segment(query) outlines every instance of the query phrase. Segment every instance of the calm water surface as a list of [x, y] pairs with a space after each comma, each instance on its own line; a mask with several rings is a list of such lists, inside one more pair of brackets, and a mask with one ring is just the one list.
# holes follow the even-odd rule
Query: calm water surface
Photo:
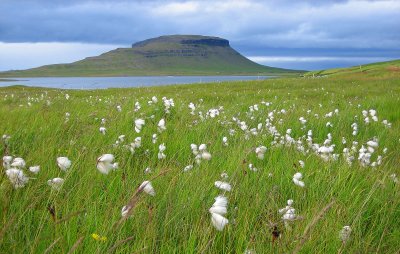
[[5, 78], [8, 79], [12, 79], [13, 81], [0, 82], [0, 87], [16, 85], [20, 85], [51, 88], [72, 89], [95, 89], [116, 88], [137, 87], [154, 86], [178, 84], [191, 84], [230, 81], [261, 80], [272, 78], [267, 76], [138, 76], [133, 77], [46, 77], [24, 78]]

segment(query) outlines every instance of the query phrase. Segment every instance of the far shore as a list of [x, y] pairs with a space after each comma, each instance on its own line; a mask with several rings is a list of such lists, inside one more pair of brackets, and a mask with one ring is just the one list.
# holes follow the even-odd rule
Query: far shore
[[13, 79], [1, 79], [0, 77], [0, 82], [12, 82], [19, 81], [21, 80]]

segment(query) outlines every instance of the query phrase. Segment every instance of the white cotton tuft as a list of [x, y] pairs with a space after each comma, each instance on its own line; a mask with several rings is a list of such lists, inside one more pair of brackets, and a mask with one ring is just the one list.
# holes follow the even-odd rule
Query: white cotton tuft
[[29, 171], [35, 174], [37, 174], [40, 170], [40, 166], [31, 166], [30, 168], [29, 166]]
[[341, 241], [345, 243], [346, 242], [349, 240], [351, 233], [352, 230], [350, 226], [345, 226], [340, 230], [339, 235], [339, 237]]
[[140, 132], [145, 124], [145, 120], [143, 119], [137, 119], [134, 122], [135, 126], [135, 130], [137, 133], [141, 133]]
[[48, 185], [52, 187], [52, 188], [56, 190], [60, 190], [64, 182], [64, 179], [60, 178], [57, 177], [47, 181]]
[[227, 224], [229, 223], [228, 219], [221, 215], [217, 213], [211, 213], [211, 220], [213, 225], [218, 231], [222, 231]]
[[107, 174], [112, 170], [114, 170], [118, 168], [118, 163], [114, 163], [114, 155], [110, 154], [104, 154], [98, 158], [97, 161], [97, 169], [103, 174]]
[[139, 189], [152, 196], [156, 196], [154, 195], [156, 194], [154, 189], [150, 181], [144, 181], [139, 187]]
[[11, 164], [11, 167], [15, 167], [20, 169], [25, 168], [26, 164], [24, 159], [22, 158], [17, 157], [16, 159], [15, 157]]
[[130, 206], [123, 206], [121, 210], [121, 216], [123, 217], [127, 216], [131, 208]]
[[67, 171], [70, 167], [72, 163], [67, 157], [58, 157], [57, 160], [57, 164], [60, 169], [64, 171]]
[[301, 187], [305, 187], [305, 185], [303, 181], [301, 181], [302, 177], [303, 177], [301, 173], [299, 172], [295, 174], [294, 173], [293, 180], [294, 184]]
[[231, 185], [228, 183], [220, 181], [216, 181], [215, 184], [216, 187], [222, 190], [229, 191], [231, 191]]
[[28, 181], [30, 179], [24, 175], [23, 171], [15, 168], [11, 168], [7, 170], [6, 169], [6, 174], [15, 189], [24, 187]]

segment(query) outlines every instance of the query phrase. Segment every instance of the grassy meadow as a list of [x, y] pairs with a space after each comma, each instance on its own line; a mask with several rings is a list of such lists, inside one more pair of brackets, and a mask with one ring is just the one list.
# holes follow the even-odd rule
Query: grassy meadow
[[[22, 188], [14, 188], [3, 166], [0, 178], [0, 253], [398, 253], [400, 249], [400, 145], [400, 75], [391, 75], [366, 79], [356, 77], [294, 78], [254, 81], [122, 89], [90, 90], [83, 91], [20, 87], [0, 87], [0, 135], [4, 135], [0, 149], [1, 156], [22, 157], [27, 163], [21, 169], [29, 179]], [[218, 195], [223, 195], [229, 200], [225, 216], [229, 223], [220, 232], [213, 226], [209, 210]], [[100, 173], [95, 164], [102, 154], [113, 154], [120, 166], [107, 174]], [[205, 144], [212, 158], [197, 164], [190, 144]], [[295, 219], [286, 221], [278, 210], [286, 207], [289, 199], [293, 200]], [[360, 150], [373, 140], [369, 163], [359, 160]], [[156, 195], [149, 195], [138, 188], [144, 180], [150, 180]], [[72, 163], [68, 170], [61, 171], [55, 159], [67, 156]], [[56, 177], [64, 179], [62, 187], [58, 190], [48, 185], [48, 180]], [[214, 181], [224, 181], [231, 185], [231, 191], [218, 190]], [[340, 239], [339, 233], [345, 226], [350, 226], [351, 232], [346, 239]], [[136, 118], [146, 120], [139, 134], [134, 130]], [[264, 159], [258, 159], [255, 149], [261, 146], [267, 147]], [[295, 184], [293, 178], [297, 172], [301, 172], [304, 188]], [[128, 204], [132, 205], [129, 216], [121, 216], [121, 209]], [[163, 96], [175, 102], [166, 113]], [[156, 125], [164, 118], [166, 130], [159, 132]], [[141, 146], [130, 150], [136, 137], [141, 137]], [[160, 144], [165, 144], [164, 159], [158, 157]], [[27, 168], [40, 164], [40, 170], [36, 175]], [[326, 153], [317, 147], [328, 147], [333, 150]], [[195, 108], [192, 115], [188, 103], [193, 103]], [[193, 165], [193, 170], [183, 171], [187, 165]], [[157, 134], [156, 143], [152, 142], [152, 134]], [[98, 130], [105, 126], [105, 135]], [[147, 103], [157, 96], [157, 102]], [[227, 137], [227, 146], [222, 140]]]

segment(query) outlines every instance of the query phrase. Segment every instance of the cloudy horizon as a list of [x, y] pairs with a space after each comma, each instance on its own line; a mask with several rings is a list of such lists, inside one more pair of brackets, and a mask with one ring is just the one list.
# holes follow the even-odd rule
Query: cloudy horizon
[[102, 0], [94, 1], [84, 0], [80, 1], [74, 0], [66, 2], [59, 0], [18, 1], [4, 0], [0, 3], [3, 14], [0, 18], [0, 71], [15, 69], [25, 69], [48, 64], [73, 62], [90, 56], [94, 56], [119, 47], [130, 47], [131, 43], [158, 36], [172, 34], [196, 34], [216, 36], [228, 39], [232, 47], [248, 58], [261, 64], [277, 67], [310, 70], [357, 65], [400, 58], [400, 1], [391, 0], [379, 1], [358, 1], [324, 0], [316, 4], [312, 1], [263, 1], [247, 0], [225, 1], [170, 1], [154, 0], [150, 1]]

